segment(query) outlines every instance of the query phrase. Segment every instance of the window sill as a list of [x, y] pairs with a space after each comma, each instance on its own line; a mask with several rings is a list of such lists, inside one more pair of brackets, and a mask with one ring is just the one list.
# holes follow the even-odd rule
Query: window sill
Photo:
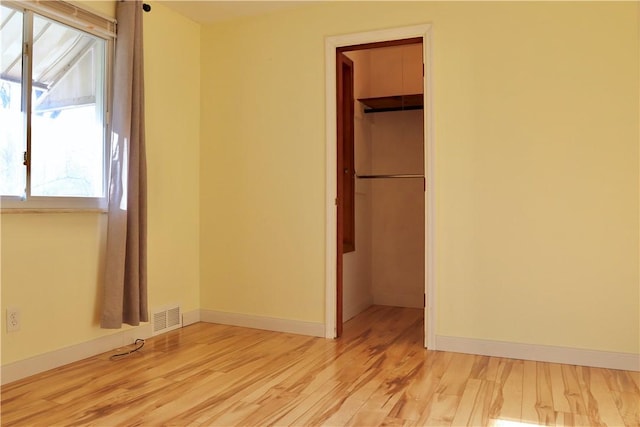
[[56, 213], [54, 214], [63, 213], [86, 213], [105, 214], [109, 211], [107, 209], [91, 208], [0, 208], [0, 215], [9, 214], [47, 214]]
[[27, 213], [68, 213], [81, 212], [104, 213], [108, 211], [107, 202], [106, 198], [102, 198], [80, 197], [76, 198], [64, 197], [33, 197], [26, 200], [22, 200], [18, 197], [4, 196], [0, 200], [0, 213], [18, 213], [22, 214]]

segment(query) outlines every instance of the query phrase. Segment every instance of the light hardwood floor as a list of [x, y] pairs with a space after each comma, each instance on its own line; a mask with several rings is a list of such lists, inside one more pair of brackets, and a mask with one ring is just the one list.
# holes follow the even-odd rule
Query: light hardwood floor
[[52, 425], [187, 426], [215, 425], [230, 426], [294, 425], [367, 426], [390, 425], [480, 426], [577, 425], [640, 426], [640, 373], [433, 351], [422, 348], [422, 310], [374, 306], [345, 325], [344, 335], [339, 341], [212, 324], [199, 323], [148, 340], [142, 351], [116, 361], [109, 360], [110, 352], [4, 386], [1, 393], [2, 426]]

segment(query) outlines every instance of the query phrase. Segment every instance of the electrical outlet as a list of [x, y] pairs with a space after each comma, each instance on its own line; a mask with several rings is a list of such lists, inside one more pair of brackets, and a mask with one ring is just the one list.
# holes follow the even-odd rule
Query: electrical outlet
[[20, 310], [16, 308], [7, 308], [6, 315], [6, 326], [7, 332], [15, 332], [20, 330]]

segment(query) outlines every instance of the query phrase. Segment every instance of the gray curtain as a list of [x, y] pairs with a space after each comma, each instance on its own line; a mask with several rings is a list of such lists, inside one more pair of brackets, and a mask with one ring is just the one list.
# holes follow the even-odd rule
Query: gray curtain
[[103, 304], [101, 322], [101, 328], [120, 328], [124, 322], [133, 326], [148, 321], [146, 255], [146, 169], [145, 146], [143, 64], [142, 2], [136, 1], [117, 1], [117, 36], [114, 65], [111, 152], [111, 171], [109, 187], [108, 222]]

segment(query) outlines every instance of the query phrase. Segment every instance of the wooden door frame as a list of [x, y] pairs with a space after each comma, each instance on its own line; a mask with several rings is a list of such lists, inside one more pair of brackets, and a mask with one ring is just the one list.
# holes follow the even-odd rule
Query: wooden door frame
[[340, 337], [342, 333], [343, 307], [342, 301], [343, 295], [343, 254], [355, 251], [355, 186], [354, 153], [354, 62], [341, 52], [336, 52], [336, 73], [337, 89], [336, 97], [337, 143], [336, 147], [337, 157], [336, 179], [337, 185], [336, 205], [337, 209], [336, 258], [336, 337]]
[[425, 66], [424, 89], [424, 159], [426, 183], [425, 200], [425, 295], [426, 299], [425, 310], [425, 347], [436, 350], [436, 302], [434, 250], [435, 246], [434, 225], [435, 200], [434, 193], [434, 128], [433, 123], [432, 28], [430, 24], [412, 26], [327, 37], [325, 41], [326, 115], [326, 157], [325, 246], [325, 337], [336, 338], [337, 276], [337, 179], [336, 175], [337, 161], [337, 123], [336, 92], [337, 88], [336, 69], [336, 50], [341, 47], [421, 37], [423, 41], [423, 57]]

